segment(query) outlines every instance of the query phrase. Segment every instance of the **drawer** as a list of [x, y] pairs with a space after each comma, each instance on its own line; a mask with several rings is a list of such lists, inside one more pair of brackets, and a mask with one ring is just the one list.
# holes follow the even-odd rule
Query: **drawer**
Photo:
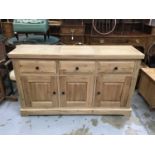
[[132, 73], [134, 68], [134, 62], [128, 61], [99, 61], [97, 66], [97, 70], [98, 72], [113, 73]]
[[56, 73], [56, 63], [55, 61], [41, 60], [37, 61], [39, 60], [20, 60], [19, 63], [20, 72], [25, 73], [23, 72], [28, 73], [42, 73], [40, 72], [45, 73], [43, 72], [50, 73]]
[[60, 61], [59, 65], [59, 69], [60, 73], [91, 73], [95, 71], [95, 62], [91, 61]]

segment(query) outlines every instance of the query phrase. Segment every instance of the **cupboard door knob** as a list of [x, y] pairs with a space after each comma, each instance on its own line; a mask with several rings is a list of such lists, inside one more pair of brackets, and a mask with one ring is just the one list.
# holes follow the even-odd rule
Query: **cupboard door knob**
[[38, 66], [34, 67], [37, 69], [35, 70], [39, 70], [39, 67]]
[[97, 91], [97, 95], [100, 95], [102, 93], [98, 92]]
[[57, 94], [55, 93], [57, 92], [53, 91], [53, 95]]
[[79, 70], [79, 67], [75, 67], [75, 70]]
[[63, 95], [66, 93], [63, 91], [62, 94]]
[[114, 70], [118, 70], [118, 67], [114, 67]]

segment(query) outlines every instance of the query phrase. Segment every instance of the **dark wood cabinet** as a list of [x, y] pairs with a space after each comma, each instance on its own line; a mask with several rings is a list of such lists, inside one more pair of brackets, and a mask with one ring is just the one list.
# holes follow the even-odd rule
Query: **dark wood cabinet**
[[60, 29], [60, 34], [61, 42], [65, 44], [76, 44], [80, 43], [84, 44], [84, 39], [85, 29], [84, 25], [62, 25]]
[[0, 60], [2, 60], [6, 58], [6, 54], [5, 43], [5, 39], [0, 39]]
[[6, 22], [2, 22], [2, 26], [3, 34], [6, 38], [10, 38], [14, 36], [13, 28], [13, 24], [12, 21], [8, 21]]

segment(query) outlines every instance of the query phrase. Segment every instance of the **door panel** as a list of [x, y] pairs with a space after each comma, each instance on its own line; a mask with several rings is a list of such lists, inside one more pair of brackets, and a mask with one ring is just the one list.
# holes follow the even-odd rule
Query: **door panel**
[[126, 105], [128, 97], [128, 95], [130, 88], [131, 79], [132, 79], [130, 75], [117, 75], [107, 74], [105, 75], [101, 75], [97, 76], [96, 82], [95, 97], [95, 101], [94, 106], [111, 107], [123, 107]]
[[60, 95], [61, 105], [59, 106], [68, 107], [89, 107], [92, 103], [93, 88], [94, 82], [94, 77], [90, 76], [60, 76]]
[[86, 93], [87, 91], [87, 82], [80, 82], [82, 83], [74, 82], [67, 82], [66, 89], [69, 91], [66, 91], [67, 102], [68, 101], [86, 101], [87, 97]]
[[58, 106], [58, 97], [57, 82], [56, 77], [52, 76], [34, 76], [30, 75], [32, 76], [22, 76], [21, 79], [24, 92], [25, 102], [26, 100], [26, 106], [29, 107], [38, 107], [43, 108], [50, 107], [54, 107]]
[[120, 101], [121, 96], [123, 87], [123, 83], [119, 83], [111, 82], [113, 83], [108, 82], [106, 83], [102, 83], [101, 90], [102, 94], [101, 95], [101, 100], [104, 101]]

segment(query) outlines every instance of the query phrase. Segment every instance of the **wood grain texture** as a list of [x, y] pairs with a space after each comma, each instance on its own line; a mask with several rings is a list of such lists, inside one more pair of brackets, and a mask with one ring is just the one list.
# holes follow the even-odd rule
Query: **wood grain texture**
[[43, 58], [50, 59], [81, 59], [107, 59], [142, 59], [144, 58], [144, 54], [140, 53], [138, 50], [131, 46], [113, 46], [115, 45], [107, 46], [100, 46], [94, 45], [90, 46], [80, 46], [76, 45], [72, 46], [62, 45], [63, 46], [56, 45], [50, 46], [52, 45], [18, 45], [17, 48], [8, 54], [9, 58], [26, 58], [45, 59]]
[[153, 71], [153, 75], [149, 75], [152, 73], [152, 68], [151, 71], [146, 70], [142, 69], [141, 72], [139, 85], [138, 90], [139, 92], [144, 98], [147, 102], [151, 108], [155, 108], [155, 81], [149, 76], [153, 76], [154, 74], [154, 73]]
[[39, 60], [20, 60], [19, 63], [20, 68], [19, 68], [21, 73], [44, 73], [44, 72], [47, 73], [45, 72], [50, 73], [56, 73], [56, 63], [55, 61]]
[[146, 73], [154, 82], [155, 80], [155, 68], [150, 68], [146, 67], [148, 68], [141, 68], [142, 72]]
[[81, 109], [75, 108], [51, 108], [53, 109], [49, 108], [47, 109], [45, 108], [25, 108], [20, 110], [22, 115], [24, 116], [29, 115], [55, 115], [59, 114], [66, 115], [93, 115], [91, 114], [96, 115], [121, 115], [130, 116], [131, 112], [131, 108], [79, 108]]
[[134, 68], [134, 62], [132, 61], [99, 61], [98, 64], [98, 69], [97, 67], [98, 72], [109, 73], [132, 73]]
[[131, 106], [131, 99], [135, 89], [136, 84], [139, 71], [141, 62], [140, 60], [135, 60], [134, 70], [131, 76], [132, 76], [132, 79], [130, 88], [128, 96], [128, 98], [126, 106], [129, 107]]
[[[22, 108], [20, 112], [24, 115], [65, 114], [108, 114], [129, 115], [131, 111], [130, 106], [130, 102], [134, 89], [140, 64], [140, 59], [142, 59], [143, 55], [131, 46], [51, 46], [41, 45], [35, 46], [29, 45], [25, 46], [19, 46], [8, 55], [13, 58], [15, 73], [17, 80], [18, 89], [21, 99]], [[39, 66], [39, 70], [35, 68]]]
[[[24, 91], [24, 95], [25, 99], [26, 107], [53, 107], [58, 106], [58, 90], [57, 86], [56, 77], [52, 76], [33, 76], [30, 75], [26, 76], [21, 76], [22, 86]], [[45, 104], [42, 103], [44, 102]]]
[[73, 74], [82, 73], [93, 73], [95, 70], [95, 60], [94, 62], [92, 61], [60, 61], [59, 64], [60, 64], [59, 67], [60, 74], [73, 73]]
[[114, 75], [116, 74], [109, 74], [103, 75], [105, 74], [100, 74], [96, 79], [96, 86], [95, 97], [95, 101], [94, 106], [109, 107], [121, 107], [121, 106], [125, 107], [127, 102], [129, 92], [130, 84], [132, 78], [127, 75], [120, 74]]
[[18, 91], [20, 103], [22, 108], [24, 108], [26, 106], [24, 94], [24, 90], [22, 86], [21, 75], [20, 76], [19, 64], [17, 60], [13, 60], [12, 63], [13, 63], [13, 67], [15, 74], [16, 79], [16, 83]]
[[92, 103], [93, 90], [94, 82], [94, 77], [92, 76], [60, 76], [60, 106], [65, 107], [89, 107]]

